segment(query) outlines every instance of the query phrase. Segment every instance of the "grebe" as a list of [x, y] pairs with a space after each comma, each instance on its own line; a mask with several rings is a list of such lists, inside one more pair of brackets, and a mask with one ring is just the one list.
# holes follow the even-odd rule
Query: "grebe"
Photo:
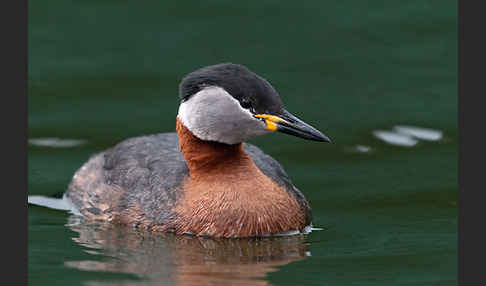
[[328, 137], [285, 110], [277, 92], [266, 80], [241, 65], [226, 63], [202, 68], [186, 75], [181, 82], [179, 88], [180, 104], [176, 121], [176, 133], [165, 133], [128, 139], [105, 151], [91, 157], [74, 175], [65, 196], [78, 212], [89, 219], [104, 220], [151, 230], [216, 237], [244, 237], [269, 235], [298, 230], [302, 231], [311, 224], [311, 209], [303, 194], [295, 187], [279, 163], [254, 145], [243, 143], [247, 139], [277, 131], [316, 141], [331, 142]]

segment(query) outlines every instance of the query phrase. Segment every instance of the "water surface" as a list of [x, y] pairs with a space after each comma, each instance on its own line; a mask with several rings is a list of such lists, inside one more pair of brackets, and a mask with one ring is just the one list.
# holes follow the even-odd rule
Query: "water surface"
[[[126, 138], [162, 132], [174, 132], [178, 102], [178, 83], [183, 75], [201, 66], [229, 61], [244, 64], [270, 81], [279, 92], [288, 110], [331, 137], [333, 144], [306, 141], [283, 134], [273, 134], [251, 141], [279, 161], [310, 202], [314, 216], [314, 225], [324, 229], [307, 235], [253, 240], [216, 240], [147, 233], [101, 224], [82, 224], [65, 212], [33, 206], [28, 207], [28, 279], [30, 285], [457, 285], [457, 160], [456, 1], [249, 1], [241, 2], [213, 1], [136, 2], [134, 1], [29, 1], [29, 54], [28, 183], [30, 195], [54, 196], [64, 191], [74, 172], [91, 156]], [[417, 142], [411, 146], [393, 145], [374, 136], [376, 130], [399, 133]], [[440, 139], [431, 140], [422, 132], [424, 128], [440, 132]]]

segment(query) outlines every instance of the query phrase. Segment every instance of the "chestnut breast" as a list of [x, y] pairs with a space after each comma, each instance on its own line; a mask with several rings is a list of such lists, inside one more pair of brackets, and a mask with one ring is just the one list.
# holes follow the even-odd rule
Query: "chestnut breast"
[[182, 195], [175, 210], [177, 217], [173, 224], [173, 228], [179, 233], [193, 233], [197, 235], [232, 237], [241, 237], [277, 233], [304, 228], [307, 220], [305, 210], [294, 197], [281, 186], [261, 172], [249, 155], [245, 152], [242, 144], [228, 145], [215, 142], [209, 142], [198, 139], [178, 120], [177, 127], [181, 151], [186, 159], [190, 174], [182, 186]]

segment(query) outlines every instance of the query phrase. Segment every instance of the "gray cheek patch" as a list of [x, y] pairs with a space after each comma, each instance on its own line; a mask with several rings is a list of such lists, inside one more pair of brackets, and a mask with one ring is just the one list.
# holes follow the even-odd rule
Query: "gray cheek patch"
[[243, 142], [250, 138], [270, 133], [263, 121], [253, 117], [252, 113], [240, 106], [239, 102], [235, 99], [221, 87], [211, 86], [200, 91], [188, 100], [182, 103], [179, 108], [178, 117], [182, 122], [194, 135], [203, 140], [210, 141], [215, 141], [228, 144], [234, 144]]

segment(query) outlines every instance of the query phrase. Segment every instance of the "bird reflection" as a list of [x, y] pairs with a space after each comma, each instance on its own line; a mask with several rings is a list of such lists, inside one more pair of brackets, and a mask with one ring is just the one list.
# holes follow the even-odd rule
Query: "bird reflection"
[[66, 226], [79, 234], [73, 240], [82, 246], [89, 248], [86, 252], [96, 255], [101, 255], [103, 258], [90, 261], [66, 261], [65, 266], [83, 270], [135, 274], [141, 280], [109, 281], [93, 281], [86, 284], [93, 285], [199, 285], [270, 285], [264, 279], [267, 274], [278, 270], [279, 266], [304, 259], [310, 255], [304, 235], [299, 235], [280, 237], [236, 239], [223, 239], [205, 238], [186, 235], [175, 235], [168, 233], [160, 233], [146, 232], [104, 223], [85, 222], [78, 217], [72, 216]]

